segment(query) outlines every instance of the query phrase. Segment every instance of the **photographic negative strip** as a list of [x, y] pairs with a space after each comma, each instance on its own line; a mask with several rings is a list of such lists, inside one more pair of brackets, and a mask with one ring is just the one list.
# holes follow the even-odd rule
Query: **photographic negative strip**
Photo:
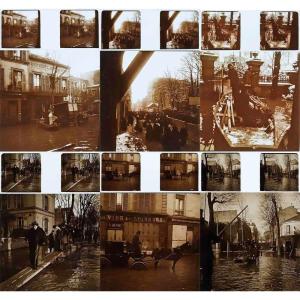
[[160, 11], [160, 49], [199, 49], [199, 13], [196, 11]]
[[102, 16], [101, 27], [102, 33], [101, 37], [102, 49], [141, 49], [141, 15], [140, 11], [102, 11]]
[[240, 50], [241, 22], [240, 12], [234, 11], [221, 12], [213, 11], [203, 11], [202, 14], [202, 49], [213, 50]]
[[[200, 255], [201, 277], [200, 291], [298, 291], [300, 287], [296, 273], [290, 270], [298, 270], [299, 244], [298, 240], [300, 208], [299, 193], [207, 193], [201, 198], [200, 243]], [[273, 274], [268, 276], [265, 274]]]
[[100, 192], [100, 158], [99, 154], [95, 153], [64, 153], [61, 157], [61, 188], [62, 192]]
[[98, 12], [95, 10], [60, 10], [60, 48], [98, 48]]
[[260, 46], [262, 50], [298, 50], [298, 12], [287, 12], [267, 11], [263, 11], [260, 15]]
[[299, 124], [298, 120], [299, 104], [299, 71], [298, 66], [299, 56], [297, 51], [268, 51], [232, 52], [221, 51], [217, 52], [201, 52], [202, 85], [200, 89], [201, 117], [201, 150], [208, 150], [270, 150], [282, 150], [297, 151], [299, 147]]
[[[101, 194], [101, 209], [100, 213], [101, 243], [104, 249], [101, 259], [101, 290], [106, 291], [177, 291], [181, 290], [190, 291], [198, 291], [200, 282], [199, 259], [199, 238], [200, 204], [199, 194], [149, 193], [122, 193], [111, 194]], [[180, 279], [176, 274], [181, 274]]]
[[41, 192], [41, 157], [39, 153], [4, 153], [1, 157], [1, 192]]
[[[100, 60], [101, 66], [101, 128], [101, 151], [107, 151], [128, 152], [147, 151], [199, 151], [199, 86], [200, 82], [199, 59], [199, 52], [193, 51], [102, 51]], [[194, 68], [190, 69], [191, 64]]]
[[240, 191], [240, 176], [241, 170], [240, 159], [240, 155], [237, 153], [203, 153], [201, 163], [201, 177], [202, 191]]
[[198, 155], [195, 153], [161, 153], [160, 158], [160, 190], [165, 191], [198, 191]]
[[[81, 50], [65, 49], [49, 51], [41, 49], [37, 50], [0, 50], [0, 61], [1, 67], [0, 71], [2, 86], [0, 92], [1, 97], [0, 110], [0, 151], [47, 151], [51, 150], [80, 151], [96, 151], [99, 147], [99, 115], [100, 111], [99, 92], [99, 81], [100, 77], [99, 64], [99, 51], [92, 49]], [[82, 65], [82, 57], [85, 57], [85, 63]]]
[[298, 154], [294, 153], [282, 153], [278, 154], [270, 153], [262, 153], [260, 159], [260, 191], [298, 191]]
[[101, 187], [102, 191], [139, 191], [141, 188], [140, 184], [141, 176], [141, 170], [140, 153], [102, 153], [102, 182]]
[[39, 10], [2, 10], [2, 48], [40, 48], [40, 14]]

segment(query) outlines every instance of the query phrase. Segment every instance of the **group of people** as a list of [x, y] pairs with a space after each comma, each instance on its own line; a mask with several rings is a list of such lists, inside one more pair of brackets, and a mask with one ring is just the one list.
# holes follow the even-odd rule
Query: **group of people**
[[197, 36], [197, 31], [195, 34], [181, 33], [174, 33], [172, 34], [172, 38], [167, 43], [167, 47], [165, 48], [180, 49], [189, 49], [198, 48], [198, 44], [197, 46], [195, 42], [196, 40], [198, 43]]
[[91, 165], [80, 168], [79, 168], [74, 165], [71, 168], [72, 181], [75, 182], [82, 178], [90, 178], [97, 174], [98, 170], [96, 167]]
[[97, 244], [99, 236], [99, 231], [94, 229], [90, 229], [82, 230], [80, 228], [68, 225], [63, 224], [60, 226], [54, 224], [52, 230], [48, 236], [44, 230], [40, 227], [36, 221], [34, 221], [31, 228], [27, 231], [26, 238], [29, 248], [29, 256], [30, 264], [33, 269], [37, 269], [39, 262], [39, 258], [41, 254], [41, 247], [46, 246], [48, 247], [48, 252], [50, 253], [54, 251], [62, 251], [66, 250], [68, 246], [72, 243], [85, 241], [89, 243], [93, 243]]
[[40, 174], [41, 169], [40, 166], [41, 165], [36, 166], [29, 164], [31, 165], [25, 166], [24, 166], [21, 168], [20, 168], [15, 165], [11, 168], [11, 170], [13, 178], [13, 182], [17, 182], [19, 178], [19, 176], [23, 177], [28, 176], [33, 176], [36, 174]]
[[109, 48], [116, 49], [124, 49], [139, 48], [137, 44], [137, 40], [139, 40], [139, 36], [135, 35], [137, 34], [125, 33], [115, 33], [113, 38], [111, 42], [110, 40], [109, 47]]
[[145, 133], [145, 138], [147, 143], [155, 142], [159, 142], [162, 146], [163, 150], [174, 151], [178, 151], [182, 149], [186, 146], [188, 140], [188, 136], [187, 127], [183, 126], [179, 128], [165, 116], [158, 113], [140, 112], [132, 113], [132, 114], [128, 119], [128, 124], [133, 127], [134, 130], [141, 133]]

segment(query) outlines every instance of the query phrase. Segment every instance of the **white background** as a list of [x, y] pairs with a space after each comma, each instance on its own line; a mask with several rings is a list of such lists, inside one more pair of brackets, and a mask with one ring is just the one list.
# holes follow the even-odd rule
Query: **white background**
[[[237, 1], [231, 0], [214, 0], [210, 1], [190, 0], [79, 0], [0, 0], [0, 9], [53, 9], [57, 10], [64, 9], [140, 9], [171, 9], [183, 10], [187, 9], [203, 11], [204, 10], [238, 10], [242, 11], [249, 10], [253, 11], [242, 15], [242, 48], [258, 49], [259, 42], [254, 40], [258, 38], [258, 10], [300, 10], [300, 0], [241, 0]], [[85, 297], [92, 299], [98, 299], [104, 297], [108, 299], [152, 299], [156, 297], [179, 299], [186, 297], [193, 299], [241, 299], [266, 298], [281, 299], [287, 297], [298, 300], [300, 293], [291, 292], [271, 293], [242, 293], [238, 292], [216, 293], [193, 292], [187, 293], [136, 293], [112, 293], [104, 292], [98, 293], [91, 292], [84, 294], [78, 292], [66, 293], [38, 293], [22, 292], [14, 293], [0, 292], [1, 299], [16, 299], [21, 297], [25, 299], [52, 299], [56, 297], [71, 297], [75, 300]], [[42, 192], [48, 192], [55, 193], [60, 191], [60, 153], [42, 153]], [[259, 191], [259, 153], [253, 152], [241, 152], [242, 179], [241, 186], [243, 191]], [[159, 153], [141, 153], [142, 167], [142, 190], [149, 192], [159, 191]], [[43, 11], [41, 15], [42, 23], [42, 47], [59, 48], [59, 23], [57, 18], [54, 14], [51, 20], [57, 19], [57, 23], [53, 24], [50, 20], [43, 21]], [[158, 49], [158, 43], [155, 26], [159, 26], [157, 18], [143, 19], [142, 28], [145, 32], [142, 41], [142, 47], [150, 50], [149, 42], [156, 44]], [[253, 18], [257, 19], [254, 23]]]

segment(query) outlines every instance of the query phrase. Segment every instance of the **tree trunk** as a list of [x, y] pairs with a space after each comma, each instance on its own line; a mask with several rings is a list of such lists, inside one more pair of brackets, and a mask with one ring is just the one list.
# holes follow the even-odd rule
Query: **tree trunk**
[[209, 226], [212, 230], [215, 226], [214, 213], [213, 207], [214, 203], [212, 197], [212, 193], [208, 192], [210, 193], [207, 193], [207, 197], [209, 210]]

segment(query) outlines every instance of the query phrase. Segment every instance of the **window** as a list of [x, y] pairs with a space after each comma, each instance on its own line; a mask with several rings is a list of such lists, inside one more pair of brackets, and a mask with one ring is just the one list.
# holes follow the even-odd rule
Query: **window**
[[179, 195], [176, 196], [175, 207], [175, 215], [184, 215], [184, 197], [185, 196]]
[[45, 218], [43, 224], [44, 222], [43, 227], [43, 228], [46, 234], [48, 233], [49, 227], [49, 222], [47, 218]]
[[33, 87], [38, 88], [36, 87], [41, 87], [41, 75], [39, 74], [33, 74]]
[[67, 86], [67, 82], [66, 79], [62, 79], [62, 89], [65, 90], [66, 90]]
[[14, 50], [13, 53], [13, 58], [16, 60], [20, 60], [21, 58], [21, 51], [19, 50]]
[[24, 218], [22, 217], [18, 217], [17, 221], [17, 225], [19, 229], [23, 229], [24, 227]]
[[49, 210], [49, 201], [48, 196], [45, 196], [43, 199], [43, 209], [47, 211]]
[[22, 198], [15, 198], [14, 201], [14, 207], [18, 209], [20, 209], [24, 207], [23, 200]]
[[117, 194], [116, 209], [118, 211], [122, 211], [123, 204], [122, 197], [124, 195], [118, 194]]
[[23, 76], [22, 71], [17, 70], [13, 70], [13, 73], [12, 84], [14, 88], [21, 89], [22, 87], [22, 80]]
[[288, 225], [286, 227], [286, 233], [287, 235], [291, 234], [291, 227], [292, 226]]

